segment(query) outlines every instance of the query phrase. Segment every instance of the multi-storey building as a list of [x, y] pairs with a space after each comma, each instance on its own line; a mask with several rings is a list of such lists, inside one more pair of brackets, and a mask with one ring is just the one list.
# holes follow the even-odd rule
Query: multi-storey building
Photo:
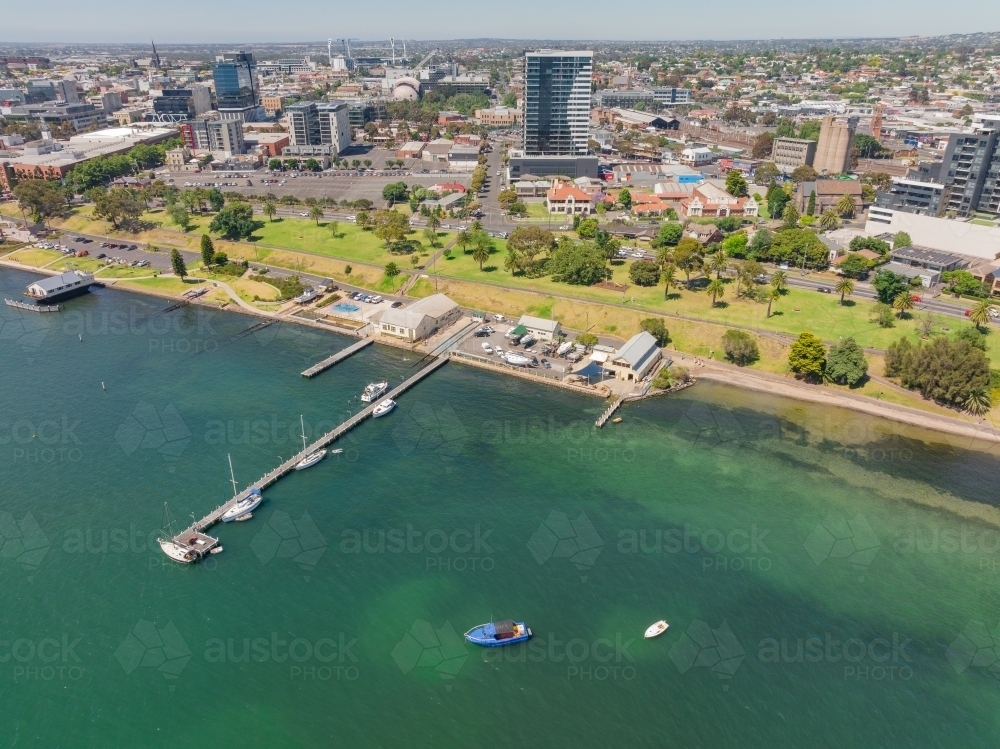
[[524, 151], [526, 155], [547, 155], [586, 156], [589, 120], [591, 81], [593, 65], [593, 51], [559, 51], [543, 50], [525, 54], [524, 131]]
[[222, 119], [226, 120], [231, 119], [250, 122], [259, 121], [263, 116], [256, 65], [253, 54], [249, 52], [226, 53], [218, 57], [212, 67], [215, 84], [217, 104]]
[[629, 89], [623, 90], [607, 89], [596, 92], [595, 103], [598, 107], [613, 108], [635, 108], [638, 103], [650, 110], [656, 110], [680, 104], [687, 104], [691, 102], [691, 91], [688, 89], [671, 87], [648, 89]]
[[194, 119], [200, 115], [211, 111], [211, 94], [208, 88], [204, 86], [193, 86], [189, 88], [177, 89], [163, 89], [153, 100], [154, 121], [163, 122], [181, 122]]
[[772, 153], [772, 160], [778, 168], [784, 172], [789, 173], [801, 166], [813, 164], [815, 157], [817, 145], [816, 141], [795, 138], [779, 137], [774, 139]]
[[243, 135], [242, 123], [237, 120], [223, 120], [204, 118], [199, 118], [185, 123], [180, 126], [181, 135], [187, 148], [191, 150], [218, 152], [230, 154], [242, 154], [246, 152], [246, 148]]
[[975, 134], [951, 134], [944, 157], [938, 181], [950, 187], [950, 194], [947, 201], [947, 211], [960, 216], [966, 216], [977, 210], [995, 213], [1000, 212], [1000, 118], [985, 118]]
[[329, 153], [335, 156], [350, 146], [350, 132], [349, 106], [346, 102], [299, 102], [288, 107], [290, 149], [305, 146], [330, 146]]
[[891, 189], [877, 194], [876, 205], [883, 208], [930, 216], [939, 216], [943, 215], [948, 205], [951, 190], [949, 186], [937, 182], [921, 181], [913, 179], [893, 179]]

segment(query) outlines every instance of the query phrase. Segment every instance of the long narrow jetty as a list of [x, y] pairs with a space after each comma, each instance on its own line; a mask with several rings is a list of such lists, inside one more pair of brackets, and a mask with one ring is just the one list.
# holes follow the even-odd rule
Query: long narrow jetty
[[371, 344], [374, 343], [374, 339], [368, 338], [359, 341], [338, 352], [310, 367], [301, 373], [303, 377], [311, 378], [331, 367]]
[[194, 537], [204, 538], [203, 531], [220, 521], [223, 515], [240, 500], [248, 496], [252, 487], [262, 490], [271, 485], [295, 468], [296, 464], [308, 455], [332, 443], [369, 417], [377, 404], [386, 398], [393, 398], [397, 397], [448, 362], [449, 358], [446, 356], [438, 358], [392, 390], [384, 397], [373, 403], [312, 443], [299, 453], [290, 458], [223, 504], [173, 538], [175, 543], [185, 548], [191, 548], [190, 540]]
[[55, 312], [59, 312], [61, 309], [60, 305], [42, 305], [30, 304], [14, 300], [5, 299], [5, 304], [8, 306], [24, 310], [33, 311], [42, 313]]
[[622, 404], [626, 400], [626, 396], [621, 396], [612, 403], [600, 417], [596, 420], [595, 425], [598, 428], [602, 428], [608, 420]]

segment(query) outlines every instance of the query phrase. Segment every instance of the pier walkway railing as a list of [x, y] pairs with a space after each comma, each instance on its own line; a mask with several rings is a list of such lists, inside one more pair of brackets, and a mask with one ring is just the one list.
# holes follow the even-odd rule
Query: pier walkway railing
[[374, 339], [368, 338], [359, 341], [338, 352], [310, 367], [301, 373], [303, 377], [311, 378], [349, 357], [358, 351], [374, 343]]

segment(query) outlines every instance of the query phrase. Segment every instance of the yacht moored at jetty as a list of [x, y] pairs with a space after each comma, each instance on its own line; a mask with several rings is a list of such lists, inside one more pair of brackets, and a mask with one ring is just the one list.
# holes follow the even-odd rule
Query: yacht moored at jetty
[[367, 385], [364, 392], [361, 396], [361, 400], [364, 402], [374, 402], [389, 389], [387, 380], [374, 383]]
[[23, 294], [39, 303], [50, 303], [73, 297], [88, 292], [94, 281], [94, 275], [88, 272], [79, 270], [74, 270], [59, 275], [41, 279], [29, 285]]

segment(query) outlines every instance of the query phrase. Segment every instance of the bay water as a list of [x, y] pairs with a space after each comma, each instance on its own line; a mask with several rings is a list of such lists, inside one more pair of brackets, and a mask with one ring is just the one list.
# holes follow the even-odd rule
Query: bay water
[[[395, 385], [420, 367], [420, 354], [374, 345], [309, 381], [299, 373], [351, 339], [285, 322], [247, 333], [257, 318], [188, 306], [165, 313], [167, 300], [101, 288], [49, 316], [0, 307], [0, 742], [6, 746], [78, 747], [204, 745], [255, 747], [634, 746], [778, 747], [995, 746], [1000, 738], [1000, 516], [996, 508], [1000, 464], [990, 443], [938, 435], [852, 413], [704, 383], [673, 396], [624, 407], [621, 424], [592, 428], [604, 404], [591, 398], [450, 363], [407, 393], [388, 417], [366, 422], [333, 446], [344, 451], [276, 483], [250, 521], [214, 527], [225, 551], [195, 566], [170, 563], [155, 542], [169, 519], [177, 531], [232, 495], [228, 456], [241, 489], [301, 448], [301, 424], [308, 439], [356, 413], [365, 383], [385, 378]], [[528, 644], [495, 651], [468, 646], [460, 635], [479, 623], [507, 618], [528, 623], [534, 636]], [[32, 274], [2, 270], [0, 296], [17, 299]], [[662, 638], [643, 640], [644, 628], [662, 617], [671, 627]]]

